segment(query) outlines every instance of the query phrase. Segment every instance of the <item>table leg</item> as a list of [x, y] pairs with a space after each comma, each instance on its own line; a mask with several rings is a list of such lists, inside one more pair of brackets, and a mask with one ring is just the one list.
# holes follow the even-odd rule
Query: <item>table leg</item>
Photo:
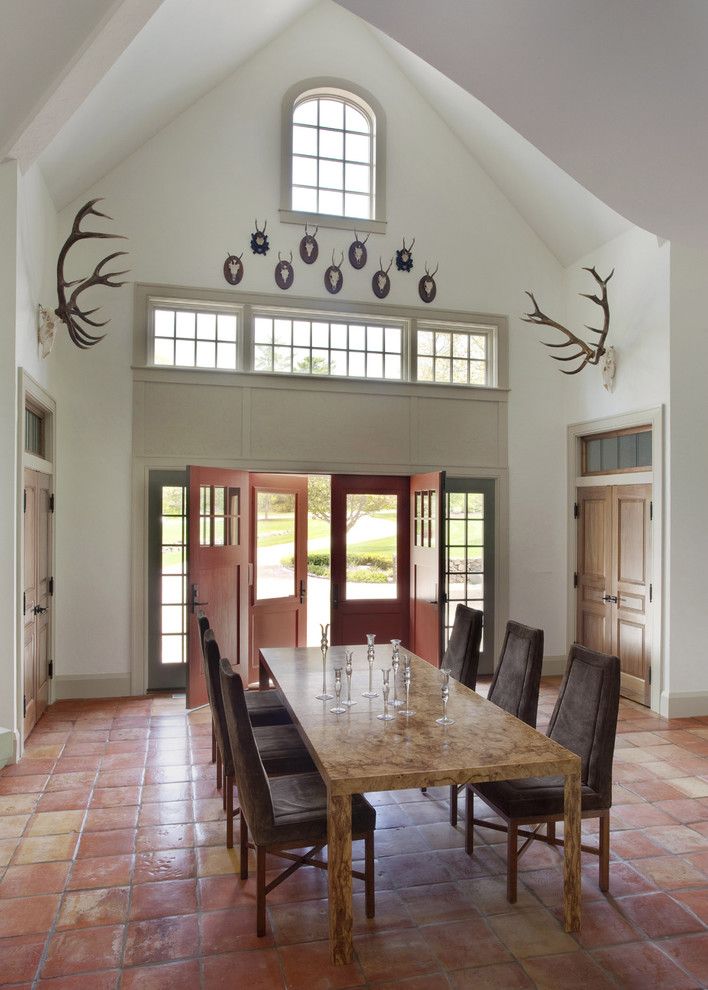
[[262, 657], [259, 657], [259, 690], [266, 690], [269, 686], [269, 674]]
[[328, 792], [328, 875], [330, 958], [335, 965], [343, 965], [352, 962], [353, 956], [352, 930], [353, 926], [352, 899], [352, 886], [351, 795], [333, 795]]
[[581, 802], [580, 767], [578, 769], [565, 775], [564, 786], [564, 926], [566, 932], [576, 932], [580, 930], [581, 905]]

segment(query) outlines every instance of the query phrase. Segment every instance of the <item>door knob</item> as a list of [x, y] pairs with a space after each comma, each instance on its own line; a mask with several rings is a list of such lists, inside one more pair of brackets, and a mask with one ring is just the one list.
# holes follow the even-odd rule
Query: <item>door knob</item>
[[602, 600], [607, 603], [618, 604], [618, 597], [611, 595], [604, 595]]
[[35, 615], [47, 613], [48, 609], [39, 605], [35, 605], [32, 610]]
[[197, 584], [192, 584], [191, 589], [191, 600], [190, 609], [193, 614], [198, 606], [205, 606], [210, 603], [207, 601], [198, 601], [197, 598], [198, 592], [198, 588]]

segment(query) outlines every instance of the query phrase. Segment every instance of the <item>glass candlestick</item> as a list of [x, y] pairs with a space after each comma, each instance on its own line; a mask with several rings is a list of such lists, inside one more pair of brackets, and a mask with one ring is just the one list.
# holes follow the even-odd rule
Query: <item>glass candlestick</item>
[[329, 645], [328, 640], [328, 636], [329, 624], [320, 624], [321, 634], [321, 641], [320, 645], [323, 653], [326, 653]]
[[442, 725], [449, 725], [454, 724], [454, 720], [447, 716], [447, 707], [449, 696], [449, 687], [450, 669], [445, 668], [441, 668], [442, 681], [441, 692], [443, 712], [442, 717], [436, 719], [436, 723]]
[[316, 696], [317, 699], [324, 701], [331, 700], [334, 696], [327, 691], [326, 670], [327, 650], [322, 650], [322, 692]]
[[345, 668], [347, 679], [347, 699], [343, 703], [348, 707], [354, 706], [357, 702], [352, 700], [351, 695], [351, 686], [353, 666], [353, 650], [345, 650]]
[[411, 661], [409, 656], [404, 656], [403, 661], [404, 666], [403, 673], [403, 678], [405, 694], [405, 706], [400, 710], [399, 714], [405, 717], [412, 717], [417, 713], [410, 708], [409, 702], [411, 682]]
[[382, 669], [382, 689], [384, 704], [384, 708], [383, 712], [377, 716], [377, 719], [384, 721], [389, 721], [394, 719], [395, 715], [389, 712], [389, 708], [388, 701], [390, 689], [389, 677], [390, 673], [390, 669]]
[[369, 667], [369, 672], [368, 691], [363, 692], [361, 695], [369, 699], [379, 697], [378, 692], [373, 689], [373, 669], [375, 658], [375, 634], [366, 633], [367, 645], [367, 659]]
[[335, 678], [335, 684], [334, 688], [335, 692], [336, 702], [335, 706], [330, 709], [331, 713], [336, 714], [346, 713], [347, 709], [341, 702], [342, 678], [342, 668], [337, 666], [334, 670]]
[[402, 707], [404, 703], [403, 700], [398, 698], [397, 693], [397, 678], [400, 661], [400, 655], [399, 650], [401, 641], [393, 639], [391, 642], [393, 649], [392, 659], [393, 681], [393, 699], [391, 703], [394, 708]]

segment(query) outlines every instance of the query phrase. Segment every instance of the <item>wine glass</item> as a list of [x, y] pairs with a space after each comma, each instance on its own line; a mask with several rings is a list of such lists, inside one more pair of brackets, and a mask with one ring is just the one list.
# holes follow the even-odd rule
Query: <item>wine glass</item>
[[390, 669], [382, 669], [382, 682], [383, 680], [382, 690], [384, 702], [384, 710], [382, 714], [377, 715], [377, 719], [384, 721], [389, 721], [394, 719], [396, 715], [389, 712], [389, 708], [388, 701], [390, 689], [389, 677], [390, 673]]
[[353, 650], [345, 650], [345, 668], [347, 679], [347, 699], [342, 703], [348, 707], [354, 706], [357, 702], [352, 700], [351, 695], [351, 685], [353, 666]]
[[330, 709], [331, 713], [336, 714], [346, 713], [347, 709], [341, 702], [342, 678], [342, 667], [335, 667], [334, 671], [335, 677], [335, 683], [334, 687], [336, 700], [335, 706]]
[[400, 655], [399, 651], [401, 640], [394, 639], [390, 641], [393, 648], [392, 660], [393, 680], [393, 699], [391, 703], [394, 708], [402, 707], [404, 703], [397, 695], [397, 677], [400, 660]]
[[454, 720], [448, 717], [447, 712], [447, 707], [449, 696], [449, 680], [451, 671], [447, 668], [441, 668], [440, 672], [442, 676], [442, 681], [441, 692], [443, 712], [442, 717], [436, 719], [436, 723], [442, 725], [449, 725], [454, 724]]
[[410, 708], [409, 700], [411, 683], [411, 661], [409, 656], [403, 656], [404, 667], [403, 672], [403, 678], [405, 694], [405, 702], [404, 707], [398, 713], [405, 717], [412, 717], [417, 713]]
[[373, 690], [373, 668], [375, 657], [375, 634], [366, 633], [367, 645], [367, 659], [369, 667], [369, 672], [368, 691], [362, 692], [362, 696], [370, 699], [378, 697], [378, 692]]

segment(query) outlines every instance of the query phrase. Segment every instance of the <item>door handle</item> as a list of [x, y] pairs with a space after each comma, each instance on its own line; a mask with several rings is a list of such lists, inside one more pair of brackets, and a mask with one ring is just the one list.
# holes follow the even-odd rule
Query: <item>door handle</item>
[[301, 579], [299, 589], [299, 600], [300, 604], [304, 603], [306, 595], [306, 588], [305, 581]]
[[35, 615], [47, 613], [48, 609], [39, 605], [35, 605], [32, 610]]
[[191, 589], [191, 597], [190, 610], [193, 614], [198, 606], [205, 606], [210, 603], [207, 601], [198, 601], [197, 598], [198, 592], [198, 588], [197, 584], [192, 584]]
[[602, 600], [607, 603], [618, 604], [618, 597], [611, 595], [604, 595]]
[[336, 609], [339, 605], [339, 589], [337, 584], [332, 584], [332, 607]]

